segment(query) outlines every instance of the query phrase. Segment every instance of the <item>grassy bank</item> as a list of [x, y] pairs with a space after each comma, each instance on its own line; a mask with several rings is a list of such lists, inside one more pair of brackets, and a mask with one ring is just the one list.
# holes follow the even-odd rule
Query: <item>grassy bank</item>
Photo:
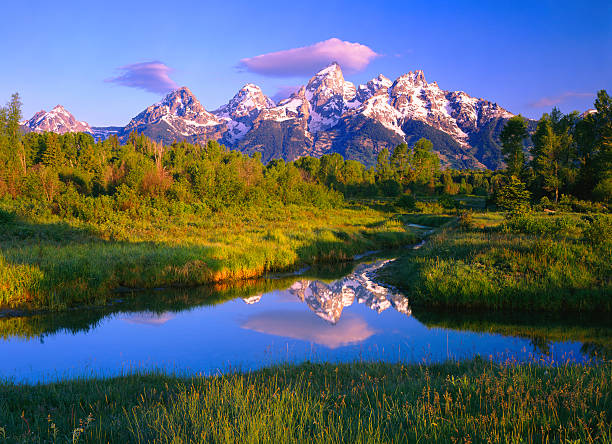
[[74, 381], [34, 386], [0, 385], [0, 442], [200, 442], [519, 442], [609, 442], [612, 437], [612, 374], [610, 364], [591, 367], [570, 364], [552, 368], [529, 365], [499, 365], [480, 360], [424, 366], [395, 364], [306, 364], [273, 368], [252, 373], [213, 377], [181, 378], [154, 374]]
[[405, 291], [413, 308], [442, 309], [557, 311], [612, 312], [612, 241], [610, 216], [584, 216], [573, 214], [547, 215], [543, 213], [505, 220], [501, 213], [476, 213], [462, 217], [457, 226], [446, 227], [430, 237], [428, 243], [421, 249], [403, 256], [380, 272], [381, 279]]
[[328, 209], [292, 205], [208, 214], [183, 214], [176, 216], [150, 209], [148, 216], [133, 217], [127, 212], [108, 213], [87, 223], [71, 218], [23, 216], [6, 200], [0, 210], [0, 308], [61, 309], [73, 306], [102, 304], [115, 297], [111, 291], [117, 287], [146, 288], [195, 285], [256, 277], [272, 271], [288, 270], [304, 265], [348, 260], [358, 253], [367, 250], [393, 247], [415, 241], [415, 236], [392, 214], [363, 207]]

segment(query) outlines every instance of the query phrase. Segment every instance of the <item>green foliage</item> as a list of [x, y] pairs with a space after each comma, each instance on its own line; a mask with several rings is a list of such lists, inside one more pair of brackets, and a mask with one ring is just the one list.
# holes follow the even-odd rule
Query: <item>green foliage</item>
[[77, 435], [85, 442], [156, 442], [164, 443], [211, 442], [218, 443], [255, 442], [259, 443], [414, 442], [448, 443], [465, 441], [476, 442], [608, 442], [612, 433], [609, 415], [612, 408], [610, 364], [581, 365], [569, 363], [552, 366], [512, 363], [502, 364], [476, 359], [468, 361], [438, 364], [368, 363], [335, 364], [305, 363], [298, 366], [283, 365], [252, 372], [210, 376], [167, 375], [157, 372], [137, 373], [111, 378], [89, 378], [35, 385], [0, 384], [0, 423], [8, 442], [65, 442]]
[[521, 176], [524, 167], [525, 157], [523, 150], [523, 141], [528, 136], [527, 129], [527, 125], [525, 119], [520, 114], [509, 119], [500, 134], [500, 138], [502, 145], [502, 151], [507, 166], [507, 170], [510, 175]]
[[607, 178], [603, 179], [594, 187], [593, 194], [594, 198], [600, 201], [608, 204], [612, 204], [612, 176]]
[[438, 199], [438, 203], [445, 209], [453, 209], [457, 207], [457, 202], [451, 196], [447, 194], [442, 194]]
[[416, 209], [416, 205], [417, 201], [413, 195], [408, 193], [405, 193], [398, 198], [393, 204], [398, 208], [409, 211], [413, 211]]
[[496, 196], [496, 204], [498, 208], [516, 214], [521, 214], [529, 211], [530, 205], [530, 193], [526, 188], [524, 183], [519, 180], [516, 176], [510, 176], [499, 189]]
[[602, 245], [610, 247], [612, 244], [612, 216], [608, 215], [601, 215], [590, 218], [590, 223], [584, 230], [584, 238], [593, 245]]
[[381, 271], [379, 277], [410, 295], [412, 309], [456, 310], [478, 310], [523, 311], [527, 312], [612, 313], [612, 301], [609, 296], [612, 289], [612, 244], [609, 240], [611, 227], [610, 216], [598, 217], [589, 223], [589, 216], [569, 215], [538, 215], [516, 216], [508, 220], [495, 213], [473, 213], [470, 225], [459, 230], [448, 227], [430, 237], [422, 248], [399, 258]]

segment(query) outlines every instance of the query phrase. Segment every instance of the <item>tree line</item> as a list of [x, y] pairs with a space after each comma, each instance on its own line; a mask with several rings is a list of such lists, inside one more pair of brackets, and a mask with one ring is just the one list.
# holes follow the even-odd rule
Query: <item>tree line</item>
[[[199, 208], [215, 211], [226, 207], [283, 204], [305, 204], [326, 207], [336, 205], [344, 198], [400, 197], [417, 194], [443, 195], [474, 194], [485, 196], [505, 196], [505, 200], [548, 199], [557, 202], [565, 195], [610, 202], [612, 195], [612, 105], [606, 91], [599, 91], [594, 111], [580, 117], [577, 112], [564, 115], [556, 108], [541, 117], [534, 134], [528, 134], [526, 120], [520, 115], [509, 119], [500, 136], [507, 167], [505, 171], [440, 169], [440, 162], [429, 139], [421, 138], [412, 147], [402, 143], [391, 151], [384, 149], [378, 152], [376, 167], [366, 168], [361, 162], [345, 159], [337, 153], [315, 157], [303, 157], [291, 162], [275, 159], [264, 165], [258, 152], [249, 156], [212, 141], [202, 144], [192, 144], [182, 141], [166, 146], [133, 131], [123, 143], [114, 135], [103, 141], [95, 141], [91, 135], [83, 133], [24, 133], [20, 127], [21, 101], [15, 93], [5, 107], [0, 108], [0, 197], [39, 202], [59, 214], [78, 214], [90, 199], [100, 199], [117, 209], [123, 210], [146, 205]], [[531, 136], [533, 148], [526, 152], [524, 141]]]
[[[605, 90], [600, 90], [594, 104], [594, 110], [589, 110], [581, 116], [576, 112], [564, 114], [555, 107], [550, 113], [545, 113], [539, 120], [534, 134], [528, 134], [526, 120], [520, 115], [510, 118], [500, 134], [502, 149], [507, 166], [506, 171], [508, 184], [535, 200], [558, 202], [563, 195], [571, 195], [582, 199], [597, 200], [608, 203], [612, 201], [612, 101]], [[528, 153], [524, 149], [524, 140], [530, 137], [534, 147]]]

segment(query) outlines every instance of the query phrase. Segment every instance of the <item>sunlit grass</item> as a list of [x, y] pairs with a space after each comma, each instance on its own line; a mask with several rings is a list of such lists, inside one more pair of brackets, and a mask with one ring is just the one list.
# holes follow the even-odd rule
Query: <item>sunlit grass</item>
[[0, 442], [71, 442], [76, 429], [79, 442], [275, 442], [569, 442], [608, 442], [612, 437], [612, 367], [608, 364], [589, 366], [570, 364], [548, 367], [536, 364], [496, 364], [478, 359], [460, 363], [413, 365], [376, 363], [332, 364], [309, 364], [276, 367], [246, 374], [234, 374], [212, 377], [177, 377], [154, 373], [105, 379], [85, 379], [32, 386], [0, 385]]
[[468, 226], [446, 227], [433, 235], [422, 249], [403, 256], [379, 273], [382, 279], [402, 289], [409, 297], [412, 306], [445, 309], [463, 308], [472, 309], [559, 311], [612, 311], [612, 250], [610, 241], [592, 242], [586, 235], [592, 224], [578, 215], [563, 215], [555, 216], [537, 215], [525, 217], [520, 221], [504, 221], [503, 215], [496, 213], [475, 213]]
[[211, 216], [183, 215], [179, 218], [160, 215], [149, 218], [134, 218], [122, 213], [111, 213], [112, 220], [103, 220], [93, 223], [48, 218], [43, 220], [18, 218], [4, 226], [0, 238], [0, 306], [33, 308], [60, 309], [76, 305], [103, 304], [112, 297], [112, 290], [118, 287], [145, 288], [176, 286], [193, 286], [207, 283], [250, 278], [274, 271], [288, 270], [302, 265], [345, 261], [366, 250], [394, 247], [416, 241], [415, 235], [405, 229], [401, 221], [389, 214], [367, 208], [323, 210], [311, 207], [280, 206], [272, 211], [261, 208], [240, 212], [216, 213]]

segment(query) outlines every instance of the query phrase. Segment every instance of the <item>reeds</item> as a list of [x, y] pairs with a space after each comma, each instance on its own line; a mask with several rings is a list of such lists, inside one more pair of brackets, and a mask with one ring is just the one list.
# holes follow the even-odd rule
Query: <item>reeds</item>
[[155, 373], [130, 375], [109, 379], [87, 379], [32, 386], [0, 385], [0, 433], [0, 442], [70, 442], [77, 429], [79, 442], [154, 442], [158, 443], [209, 442], [377, 442], [611, 442], [612, 376], [610, 363], [588, 366], [568, 363], [550, 367], [537, 364], [497, 364], [478, 359], [466, 362], [425, 365], [372, 363], [334, 364], [304, 364], [297, 366], [281, 366], [254, 372], [207, 377], [179, 377]]

